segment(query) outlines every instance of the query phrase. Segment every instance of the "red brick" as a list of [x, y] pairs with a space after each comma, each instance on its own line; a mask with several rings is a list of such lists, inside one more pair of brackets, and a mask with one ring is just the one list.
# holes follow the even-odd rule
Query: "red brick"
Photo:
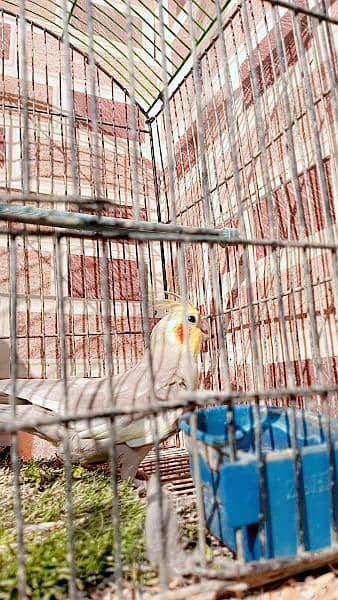
[[175, 159], [177, 175], [179, 179], [182, 177], [193, 168], [197, 161], [197, 140], [196, 125], [194, 122], [185, 132], [184, 136], [177, 143], [175, 147]]
[[[300, 239], [300, 228], [301, 220], [293, 184], [289, 182], [273, 191], [273, 203], [271, 207], [272, 219], [277, 230], [277, 234], [280, 239]], [[298, 175], [305, 228], [305, 235], [309, 236], [316, 232], [323, 230], [325, 225], [324, 199], [320, 190], [317, 166], [313, 166], [307, 170], [306, 175], [302, 174]], [[260, 239], [269, 238], [274, 234], [269, 223], [268, 204], [271, 201], [264, 197], [253, 208], [253, 217], [255, 229], [255, 238]], [[334, 207], [334, 200], [330, 159], [324, 159], [324, 166], [325, 179], [330, 207], [330, 221], [335, 224], [337, 216]], [[271, 253], [271, 247], [256, 247], [256, 255], [258, 259]]]
[[[69, 357], [82, 358], [98, 358], [102, 359], [104, 356], [104, 346], [100, 315], [89, 315], [87, 320], [86, 315], [69, 316], [68, 325], [68, 330], [72, 335], [67, 337], [67, 353]], [[143, 353], [142, 330], [142, 322], [140, 317], [119, 317], [112, 320], [111, 327], [112, 335], [111, 339], [112, 347], [115, 348], [114, 354], [122, 355], [127, 353], [139, 356]], [[152, 328], [157, 320], [151, 320], [150, 327]], [[89, 335], [78, 335], [86, 332]]]
[[[315, 367], [312, 359], [305, 359], [297, 361], [290, 361], [290, 367], [292, 376], [297, 387], [307, 387], [318, 383], [315, 374]], [[286, 362], [276, 362], [274, 363], [266, 363], [263, 367], [263, 381], [265, 389], [283, 389], [287, 386], [286, 367]], [[248, 364], [236, 364], [236, 365], [230, 369], [231, 377], [233, 384], [233, 389], [237, 391], [252, 391], [253, 383], [251, 368]], [[323, 380], [324, 384], [333, 384], [338, 383], [338, 357], [324, 357], [322, 360], [322, 366]], [[285, 400], [280, 400], [276, 395], [276, 399], [271, 401], [272, 404], [284, 404]], [[304, 401], [304, 397], [299, 396], [295, 399], [300, 406]]]
[[100, 315], [90, 314], [86, 315], [87, 314], [73, 314], [68, 316], [66, 323], [66, 331], [75, 334], [86, 333], [88, 332], [90, 334], [98, 332], [102, 333], [102, 329]]
[[[121, 204], [110, 204], [108, 209], [101, 212], [102, 216], [106, 216], [118, 219], [134, 219], [133, 206], [129, 205]], [[140, 208], [140, 214], [139, 219], [144, 221], [148, 220], [147, 214], [147, 210], [144, 208]]]
[[9, 59], [10, 52], [11, 30], [11, 25], [5, 23], [1, 25], [0, 26], [0, 58], [4, 58], [2, 59], [7, 60]]
[[[318, 378], [316, 378], [316, 370], [312, 359], [308, 358], [302, 360], [290, 362], [291, 373], [294, 378], [295, 385], [301, 387], [307, 387], [318, 383]], [[286, 371], [286, 365], [283, 361], [278, 363], [269, 363], [264, 366], [264, 385], [268, 388], [283, 388], [287, 386]], [[323, 384], [333, 384], [338, 383], [338, 374], [337, 369], [338, 361], [338, 357], [325, 357], [321, 359], [323, 379]]]
[[100, 297], [100, 285], [99, 266], [98, 259], [94, 257], [88, 257], [84, 256], [72, 255], [69, 260], [70, 261], [69, 272], [70, 286], [69, 295], [70, 295], [76, 298], [82, 298], [86, 297], [91, 299]]
[[89, 344], [86, 336], [77, 336], [76, 334], [66, 337], [66, 348], [67, 356], [73, 358], [87, 358], [89, 355], [94, 358], [97, 356], [91, 352], [89, 346], [91, 339], [97, 337], [90, 334], [89, 340]]
[[195, 245], [192, 247], [185, 247], [185, 253], [184, 251], [186, 273], [188, 284], [190, 285], [197, 280], [199, 274], [201, 276], [203, 261], [203, 253], [201, 245]]
[[59, 337], [57, 336], [51, 338], [42, 336], [41, 337], [21, 338], [17, 339], [17, 353], [20, 361], [27, 361], [33, 359], [50, 359], [59, 360], [60, 358]]
[[264, 366], [264, 371], [265, 379], [264, 383], [267, 388], [282, 388], [286, 387], [286, 367], [285, 363], [272, 363]]
[[[51, 179], [64, 181], [65, 177], [71, 177], [72, 168], [71, 159], [71, 151], [69, 146], [64, 147], [59, 143], [54, 142], [50, 144], [51, 141], [42, 136], [35, 141], [31, 140], [29, 144], [29, 154], [31, 161], [31, 177]], [[79, 167], [82, 168], [81, 162]]]
[[[50, 252], [40, 252], [33, 250], [24, 250], [18, 247], [17, 252], [17, 294], [31, 294], [41, 296], [43, 294], [47, 295], [51, 293], [51, 269], [52, 261]], [[7, 249], [0, 248], [0, 283], [3, 293], [9, 293], [9, 284], [8, 253]], [[40, 278], [42, 277], [42, 288]]]
[[[309, 320], [309, 306], [306, 292], [302, 289], [305, 284], [301, 265], [298, 264], [281, 272], [281, 292], [286, 295], [282, 298], [284, 317], [287, 330], [296, 328], [303, 338], [310, 325]], [[281, 316], [278, 303], [278, 291], [276, 277], [271, 275], [264, 279], [260, 279], [252, 286], [253, 306], [255, 325], [260, 339], [281, 339], [280, 322]], [[322, 316], [327, 319], [334, 314], [334, 305], [331, 281], [322, 281], [330, 278], [331, 272], [331, 265], [327, 256], [323, 254], [309, 261], [308, 265], [311, 281], [311, 291], [313, 298], [318, 327], [322, 328]], [[234, 334], [238, 331], [245, 329], [250, 329], [251, 318], [248, 308], [241, 308], [248, 302], [248, 293], [247, 286], [241, 285], [240, 290], [234, 288], [225, 295], [223, 308], [226, 312], [225, 322], [226, 330]], [[293, 287], [293, 295], [289, 294]]]
[[124, 335], [119, 337], [119, 346], [117, 350], [116, 348], [116, 353], [118, 353], [119, 357], [123, 356], [128, 359], [132, 358], [135, 359], [143, 356], [144, 350], [143, 334], [135, 334], [133, 335]]
[[[132, 139], [132, 134], [130, 129], [131, 125], [131, 107], [124, 103], [101, 98], [97, 98], [97, 116], [98, 128], [103, 134], [124, 139]], [[91, 114], [94, 109], [93, 97], [88, 94], [80, 92], [74, 92], [74, 106], [76, 123], [78, 127], [83, 128], [90, 127]], [[145, 123], [144, 118], [138, 111], [137, 118], [137, 128], [145, 129]], [[138, 132], [137, 137], [138, 141], [144, 141], [145, 137], [144, 132]], [[80, 118], [86, 119], [82, 122]]]
[[[260, 96], [271, 86], [280, 75], [280, 71], [277, 51], [276, 46], [276, 33], [274, 28], [268, 35], [263, 38], [253, 52], [253, 57]], [[280, 23], [286, 54], [286, 59], [288, 67], [294, 65], [298, 59], [295, 39], [292, 28], [292, 17], [288, 14], [282, 17]], [[242, 87], [245, 107], [248, 108], [253, 102], [252, 75], [250, 72], [249, 60], [247, 58], [240, 68], [242, 83]], [[307, 50], [310, 45], [311, 38], [308, 26], [308, 18], [305, 16], [299, 19], [302, 40], [303, 44], [302, 51]], [[272, 57], [271, 55], [270, 48], [272, 48]]]
[[[90, 299], [101, 298], [102, 296], [99, 259], [95, 257], [72, 255], [70, 258], [70, 295], [76, 298], [81, 298], [86, 297]], [[139, 300], [139, 282], [138, 269], [136, 261], [119, 259], [113, 259], [108, 261], [109, 280], [109, 292], [110, 298], [117, 300]]]
[[[41, 110], [46, 109], [48, 102], [52, 105], [52, 99], [53, 87], [38, 83], [34, 83], [34, 89], [31, 82], [27, 82], [28, 107], [30, 108], [34, 107]], [[10, 102], [17, 106], [20, 100], [20, 88], [18, 79], [7, 75], [4, 80], [0, 80], [0, 97], [4, 97], [5, 101]]]
[[252, 371], [251, 366], [246, 364], [238, 364], [235, 369], [232, 370], [233, 374], [232, 379], [232, 386], [234, 390], [239, 392], [242, 391], [247, 391], [251, 390], [253, 386], [253, 382]]
[[26, 312], [20, 311], [17, 312], [17, 336], [22, 336], [52, 335], [57, 333], [57, 317], [56, 313], [46, 312], [42, 313], [29, 311], [27, 310]]
[[117, 259], [113, 259], [110, 263], [109, 267], [110, 277], [112, 284], [112, 290], [111, 295], [117, 300], [140, 300], [139, 289], [139, 275], [136, 261]]
[[[106, 152], [103, 160], [99, 159], [99, 168], [100, 182], [104, 189], [106, 185], [109, 191], [115, 191], [115, 197], [119, 197], [120, 192], [126, 192], [127, 194], [131, 192], [130, 163], [130, 157], [126, 154]], [[81, 181], [85, 182], [92, 186], [93, 180], [93, 173], [90, 146], [82, 143], [79, 149], [78, 158], [81, 174]], [[149, 197], [154, 197], [154, 186], [151, 162], [144, 158], [139, 157], [138, 162], [140, 181], [144, 181]], [[142, 186], [139, 192], [143, 192]]]
[[104, 347], [103, 340], [102, 336], [90, 336], [89, 341], [89, 347], [88, 351], [91, 358], [96, 358], [103, 359], [104, 355]]
[[[192, 183], [189, 189], [189, 196], [187, 195], [182, 199], [182, 203], [178, 206], [176, 200], [176, 211], [180, 219], [180, 224], [190, 226], [199, 226], [203, 225], [203, 212], [202, 203], [200, 199], [200, 187], [198, 183]], [[168, 218], [169, 220], [169, 213]]]
[[24, 459], [28, 459], [32, 458], [33, 445], [35, 437], [31, 434], [30, 434], [23, 432], [19, 432], [18, 435], [18, 450], [20, 457]]
[[[100, 314], [96, 314], [82, 315], [77, 314], [68, 316], [68, 326], [67, 331], [75, 334], [84, 333], [94, 334], [98, 333], [102, 333], [102, 320]], [[112, 316], [111, 323], [111, 329], [113, 333], [137, 333], [142, 331], [142, 321], [141, 317], [135, 316], [126, 316]], [[150, 319], [150, 327], [152, 328], [158, 320], [155, 319]]]
[[18, 436], [19, 448], [19, 453], [20, 457], [24, 459], [37, 458], [51, 458], [55, 455], [56, 451], [54, 446], [46, 441], [36, 436], [23, 432], [19, 432]]

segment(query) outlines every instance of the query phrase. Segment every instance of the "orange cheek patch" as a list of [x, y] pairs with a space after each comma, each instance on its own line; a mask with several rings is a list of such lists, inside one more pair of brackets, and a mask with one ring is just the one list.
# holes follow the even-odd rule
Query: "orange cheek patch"
[[175, 334], [179, 342], [182, 344], [184, 339], [183, 323], [181, 323], [174, 328]]

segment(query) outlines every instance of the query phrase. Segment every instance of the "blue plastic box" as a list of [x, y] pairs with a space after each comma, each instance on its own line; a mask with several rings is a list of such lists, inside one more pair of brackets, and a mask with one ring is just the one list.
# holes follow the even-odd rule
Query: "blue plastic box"
[[[238, 405], [233, 408], [233, 416], [237, 453], [236, 462], [230, 462], [227, 435], [227, 406], [197, 410], [197, 429], [198, 451], [206, 525], [210, 532], [235, 551], [235, 529], [242, 529], [245, 560], [249, 560], [296, 555], [302, 541], [305, 550], [316, 550], [329, 546], [331, 542], [332, 519], [334, 515], [338, 516], [338, 505], [336, 497], [338, 470], [338, 420], [331, 420], [331, 435], [333, 450], [331, 457], [327, 442], [327, 425], [323, 417], [317, 414], [296, 409], [296, 439], [299, 450], [299, 460], [297, 466], [291, 446], [292, 425], [288, 409], [259, 407], [261, 427], [261, 447], [264, 454], [264, 467], [260, 474], [255, 448], [254, 423], [254, 410], [252, 406]], [[179, 425], [184, 432], [187, 449], [191, 453], [189, 415], [185, 415]], [[265, 507], [265, 519], [262, 536], [259, 531], [259, 522], [263, 500]], [[260, 496], [260, 477], [264, 479], [265, 499]], [[303, 532], [301, 541], [299, 538], [299, 523]]]

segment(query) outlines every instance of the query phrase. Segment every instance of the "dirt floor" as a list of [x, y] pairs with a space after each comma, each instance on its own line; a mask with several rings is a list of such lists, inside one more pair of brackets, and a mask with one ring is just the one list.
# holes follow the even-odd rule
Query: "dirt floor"
[[[267, 585], [259, 589], [250, 589], [242, 582], [227, 583], [217, 580], [200, 580], [192, 575], [172, 580], [166, 592], [161, 588], [155, 573], [145, 581], [140, 572], [134, 577], [132, 571], [124, 585], [124, 589], [118, 594], [115, 586], [109, 580], [111, 576], [107, 572], [101, 582], [90, 584], [90, 577], [79, 593], [79, 600], [104, 600], [123, 598], [134, 600], [215, 600], [219, 598], [266, 600], [338, 600], [338, 572], [331, 564], [320, 570], [287, 578], [286, 580]], [[182, 541], [187, 552], [192, 550], [197, 540], [197, 529], [194, 490], [188, 469], [183, 469], [176, 451], [177, 473], [184, 474], [178, 479], [172, 466], [166, 465], [167, 479], [167, 486], [172, 492], [182, 531]], [[107, 493], [109, 477], [100, 471], [88, 472], [74, 471], [74, 483], [77, 494], [78, 510], [83, 511], [78, 516], [79, 522], [96, 511], [110, 511], [111, 499], [108, 494], [106, 504], [102, 506], [97, 504], [97, 498]], [[58, 494], [59, 477], [62, 477], [62, 466], [57, 464], [41, 466], [37, 469], [35, 464], [24, 467], [23, 473], [25, 477], [22, 492], [24, 506], [33, 507], [51, 491], [51, 498], [54, 488]], [[138, 500], [133, 491], [124, 490], [124, 496], [129, 511], [132, 505], [136, 519], [140, 521], [140, 529], [127, 533], [125, 540], [135, 539], [130, 560], [136, 563], [140, 555], [141, 562], [145, 567], [143, 543], [144, 532], [143, 527], [145, 495], [141, 493]], [[11, 470], [8, 463], [0, 468], [0, 497], [2, 508], [2, 517], [0, 527], [3, 531], [3, 542], [14, 548], [12, 538], [7, 540], [6, 514], [10, 511], [13, 516], [13, 505], [11, 500], [12, 480]], [[233, 554], [209, 533], [206, 538], [208, 552], [214, 564], [234, 563]], [[51, 504], [49, 511], [53, 508], [54, 512], [45, 516], [38, 511], [33, 514], [35, 520], [30, 521], [30, 513], [27, 513], [28, 524], [38, 522], [42, 541], [48, 532], [42, 531], [42, 525], [52, 525], [58, 515], [58, 501], [55, 507]], [[7, 582], [7, 593], [1, 583], [1, 552], [2, 548], [0, 543], [0, 600], [12, 599]], [[67, 599], [60, 587], [58, 596], [46, 596], [37, 592], [28, 597], [35, 598], [50, 598]], [[92, 504], [88, 505], [89, 494], [92, 494]], [[42, 517], [48, 523], [39, 522]], [[86, 522], [86, 530], [90, 525], [90, 521]], [[100, 562], [105, 557], [99, 555]]]
[[[330, 571], [317, 575], [308, 575], [304, 578], [290, 579], [282, 583], [274, 584], [274, 587], [266, 590], [245, 590], [239, 586], [229, 586], [227, 590], [225, 585], [220, 582], [208, 581], [192, 583], [182, 587], [180, 582], [172, 582], [168, 591], [161, 592], [160, 586], [154, 586], [152, 590], [139, 588], [126, 583], [122, 595], [122, 599], [141, 600], [216, 600], [220, 599], [247, 600], [338, 600], [338, 579], [334, 571]], [[104, 600], [117, 599], [118, 595], [114, 586], [107, 585], [96, 591], [91, 597], [94, 600]]]

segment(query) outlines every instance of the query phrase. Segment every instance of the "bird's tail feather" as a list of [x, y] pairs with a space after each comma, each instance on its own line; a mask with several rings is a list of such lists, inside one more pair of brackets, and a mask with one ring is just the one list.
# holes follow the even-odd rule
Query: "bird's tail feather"
[[[25, 432], [34, 434], [54, 444], [59, 444], [63, 437], [64, 429], [63, 425], [59, 425], [42, 425], [37, 426], [23, 425], [19, 430]], [[43, 421], [46, 417], [51, 416], [51, 412], [41, 407], [29, 404], [30, 405], [16, 405], [16, 417], [14, 418], [24, 421]], [[11, 423], [13, 419], [12, 407], [8, 404], [0, 404], [0, 423]]]

